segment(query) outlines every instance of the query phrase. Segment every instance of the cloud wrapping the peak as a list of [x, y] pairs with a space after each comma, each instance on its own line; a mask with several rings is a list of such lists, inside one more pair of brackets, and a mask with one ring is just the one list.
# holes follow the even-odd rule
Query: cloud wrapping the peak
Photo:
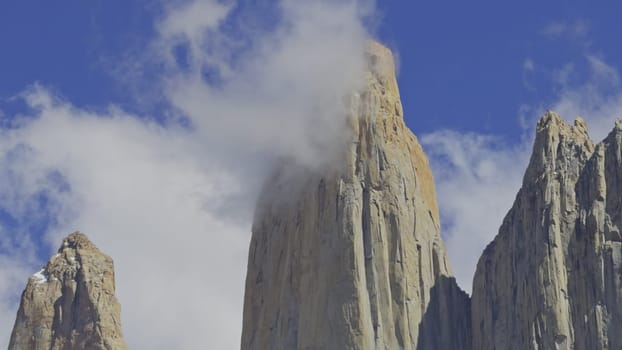
[[[253, 34], [254, 41], [251, 47], [231, 45], [236, 39], [235, 35], [227, 32], [214, 33], [214, 29], [198, 28], [188, 35], [192, 62], [186, 74], [175, 74], [167, 79], [166, 93], [174, 104], [204, 135], [210, 144], [226, 142], [233, 144], [238, 151], [245, 153], [254, 152], [289, 157], [314, 165], [333, 152], [345, 133], [346, 106], [343, 96], [360, 86], [364, 60], [363, 51], [369, 36], [363, 26], [356, 1], [323, 1], [311, 2], [283, 1], [278, 8], [282, 23], [276, 28]], [[185, 66], [185, 62], [175, 61], [171, 69], [176, 73]], [[172, 53], [180, 42], [171, 42], [165, 50]], [[177, 34], [164, 31], [164, 39]], [[195, 42], [199, 42], [204, 46], [197, 50]], [[165, 24], [172, 20], [166, 17]]]

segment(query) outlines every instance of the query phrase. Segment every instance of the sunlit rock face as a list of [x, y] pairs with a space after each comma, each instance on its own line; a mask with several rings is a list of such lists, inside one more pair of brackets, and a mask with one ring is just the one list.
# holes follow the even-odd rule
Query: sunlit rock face
[[604, 141], [595, 145], [589, 138], [585, 122], [577, 117], [573, 126], [566, 124], [556, 113], [548, 112], [538, 123], [533, 153], [520, 190], [495, 239], [485, 250], [478, 264], [474, 280], [472, 297], [474, 349], [622, 349], [622, 241], [620, 234], [622, 207], [622, 127], [619, 123]]
[[363, 88], [350, 99], [349, 134], [337, 164], [308, 168], [289, 162], [281, 164], [267, 183], [257, 204], [250, 247], [244, 307], [242, 349], [471, 349], [469, 297], [455, 283], [440, 234], [439, 216], [432, 175], [427, 159], [416, 138], [404, 123], [392, 56], [389, 50], [377, 43], [371, 43], [367, 52], [368, 67]]
[[21, 298], [21, 302], [9, 344], [9, 350], [59, 350], [82, 349], [120, 350], [127, 349], [121, 334], [120, 307], [115, 296], [115, 287], [113, 263], [112, 258], [102, 253], [83, 233], [75, 232], [66, 237], [56, 255], [52, 257], [43, 269], [31, 276]]

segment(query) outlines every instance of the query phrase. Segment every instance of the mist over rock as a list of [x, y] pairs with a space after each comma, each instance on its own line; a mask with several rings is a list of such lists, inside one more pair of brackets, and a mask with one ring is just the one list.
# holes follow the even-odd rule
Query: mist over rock
[[495, 239], [485, 250], [479, 261], [474, 279], [472, 297], [474, 349], [622, 349], [622, 240], [620, 236], [622, 213], [622, 127], [619, 122], [604, 141], [596, 145], [590, 140], [585, 123], [580, 117], [576, 119], [573, 126], [567, 124], [555, 113], [547, 112], [538, 123], [532, 156], [524, 177], [523, 184]]
[[349, 125], [351, 139], [345, 144], [339, 163], [316, 168], [306, 168], [293, 162], [283, 163], [265, 185], [256, 208], [250, 247], [244, 306], [242, 349], [471, 349], [469, 297], [456, 286], [440, 234], [439, 216], [432, 175], [427, 159], [416, 138], [404, 123], [392, 55], [388, 49], [377, 43], [370, 43], [367, 53], [368, 68], [365, 74], [365, 87], [351, 97]]
[[121, 335], [120, 306], [115, 296], [115, 287], [113, 263], [112, 259], [103, 253], [82, 233], [75, 232], [65, 238], [56, 255], [52, 257], [44, 268], [30, 277], [23, 293], [9, 345], [9, 350], [47, 350], [92, 349], [119, 350], [128, 349]]

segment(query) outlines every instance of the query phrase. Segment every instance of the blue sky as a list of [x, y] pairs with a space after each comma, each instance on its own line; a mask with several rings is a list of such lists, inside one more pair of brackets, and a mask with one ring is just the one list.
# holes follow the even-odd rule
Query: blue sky
[[[522, 104], [550, 104], [555, 98], [556, 91], [551, 74], [565, 64], [572, 62], [578, 65], [578, 75], [573, 77], [573, 82], [578, 83], [587, 78], [579, 72], [585, 64], [585, 54], [596, 54], [614, 66], [622, 61], [622, 49], [614, 44], [615, 38], [622, 30], [622, 24], [618, 19], [619, 5], [579, 1], [546, 1], [499, 2], [489, 1], [463, 2], [418, 2], [389, 1], [378, 3], [384, 14], [379, 37], [399, 51], [401, 63], [399, 82], [410, 123], [414, 129], [426, 132], [440, 128], [451, 128], [500, 134], [515, 140], [519, 126], [517, 115]], [[536, 66], [533, 72], [525, 72], [524, 66], [528, 59]]]
[[[406, 121], [422, 142], [435, 172], [445, 238], [458, 281], [467, 291], [480, 250], [492, 239], [519, 186], [529, 153], [534, 122], [549, 107], [569, 120], [582, 114], [598, 140], [613, 126], [613, 118], [622, 116], [622, 89], [619, 78], [622, 60], [618, 37], [622, 30], [621, 5], [573, 1], [473, 2], [435, 2], [348, 0], [291, 1], [137, 0], [49, 1], [6, 2], [0, 10], [0, 238], [0, 325], [13, 321], [17, 298], [27, 277], [43, 265], [64, 234], [77, 229], [87, 232], [116, 261], [119, 297], [124, 307], [124, 328], [130, 344], [137, 348], [192, 348], [192, 334], [207, 334], [223, 349], [238, 343], [248, 231], [254, 198], [274, 156], [290, 156], [312, 165], [330, 151], [339, 128], [334, 128], [334, 116], [342, 110], [336, 96], [350, 90], [363, 62], [358, 55], [369, 37], [377, 38], [395, 52]], [[174, 317], [155, 325], [158, 297], [182, 299], [177, 311], [196, 323], [192, 329]], [[187, 285], [201, 302], [181, 294], [171, 285]], [[160, 283], [160, 294], [146, 299], [140, 291]], [[205, 309], [216, 316], [204, 323]], [[185, 345], [178, 337], [189, 331]], [[8, 334], [0, 332], [0, 347]]]

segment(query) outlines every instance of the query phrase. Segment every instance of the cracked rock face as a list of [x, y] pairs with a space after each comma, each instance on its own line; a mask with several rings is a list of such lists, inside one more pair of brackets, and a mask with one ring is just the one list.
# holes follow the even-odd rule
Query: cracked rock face
[[75, 232], [66, 237], [56, 255], [52, 257], [44, 268], [30, 277], [27, 286], [22, 295], [21, 302], [10, 341], [9, 350], [38, 350], [101, 349], [112, 350], [127, 349], [121, 334], [120, 306], [115, 297], [115, 288], [113, 262], [111, 258], [99, 251], [83, 233]]
[[282, 165], [265, 187], [256, 209], [249, 255], [243, 321], [242, 349], [470, 349], [470, 305], [468, 296], [458, 288], [453, 278], [440, 232], [439, 217], [432, 176], [427, 159], [416, 138], [404, 123], [391, 52], [381, 45], [372, 42], [368, 50], [369, 69], [366, 75], [366, 88], [352, 96], [350, 118], [351, 140], [344, 146], [342, 166], [323, 170], [302, 168], [290, 163]]
[[622, 127], [619, 123], [604, 141], [596, 145], [589, 139], [585, 122], [578, 117], [573, 126], [566, 124], [556, 113], [548, 112], [538, 123], [533, 153], [520, 190], [495, 239], [485, 250], [479, 261], [474, 279], [472, 297], [474, 349], [622, 349], [622, 240], [619, 235], [622, 222]]

